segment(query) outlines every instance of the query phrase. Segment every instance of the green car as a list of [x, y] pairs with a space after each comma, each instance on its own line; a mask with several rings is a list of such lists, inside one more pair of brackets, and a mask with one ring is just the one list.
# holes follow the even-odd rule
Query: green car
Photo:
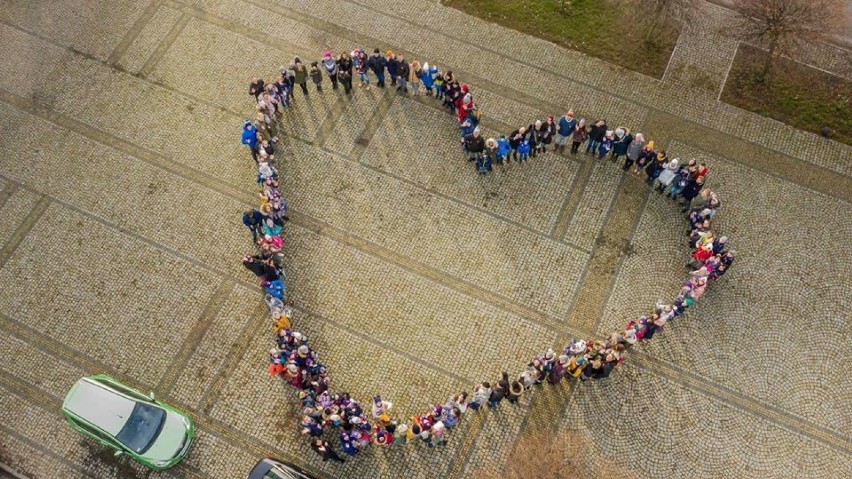
[[127, 455], [146, 466], [160, 470], [174, 466], [184, 458], [194, 437], [194, 425], [189, 417], [173, 408], [155, 400], [153, 393], [147, 396], [106, 375], [101, 374], [80, 379], [67, 394], [63, 402], [62, 411], [72, 428], [115, 450], [115, 456]]

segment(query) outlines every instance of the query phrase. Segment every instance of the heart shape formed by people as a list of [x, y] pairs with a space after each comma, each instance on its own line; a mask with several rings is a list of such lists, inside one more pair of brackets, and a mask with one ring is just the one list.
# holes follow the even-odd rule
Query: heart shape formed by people
[[[257, 182], [262, 192], [260, 209], [246, 212], [242, 221], [252, 232], [260, 253], [243, 257], [243, 264], [260, 278], [276, 333], [276, 347], [270, 350], [268, 373], [296, 388], [303, 412], [301, 430], [312, 438], [312, 446], [326, 458], [339, 458], [321, 437], [328, 428], [339, 428], [343, 452], [353, 456], [371, 443], [384, 446], [419, 439], [431, 446], [446, 444], [448, 434], [470, 410], [495, 408], [504, 399], [514, 403], [535, 385], [607, 378], [634, 345], [651, 339], [668, 322], [680, 316], [703, 295], [708, 284], [722, 277], [734, 260], [735, 252], [727, 250], [727, 238], [714, 235], [710, 224], [720, 205], [717, 195], [706, 188], [707, 165], [668, 159], [665, 151], [656, 151], [652, 142], [624, 127], [608, 130], [604, 120], [588, 126], [570, 110], [557, 120], [552, 116], [497, 138], [484, 139], [479, 129], [480, 111], [467, 84], [460, 83], [452, 74], [416, 61], [408, 63], [389, 52], [385, 58], [376, 50], [370, 57], [358, 49], [335, 60], [328, 51], [308, 68], [297, 58], [275, 83], [268, 85], [254, 78], [249, 90], [257, 100], [256, 122], [244, 122], [242, 140], [258, 163]], [[285, 302], [285, 285], [281, 253], [283, 227], [287, 217], [287, 203], [278, 190], [278, 173], [274, 166], [277, 121], [291, 101], [296, 83], [306, 95], [309, 77], [320, 92], [324, 75], [330, 79], [334, 90], [341, 83], [347, 96], [353, 94], [352, 81], [356, 74], [363, 85], [369, 84], [368, 70], [374, 72], [379, 87], [385, 88], [385, 71], [398, 91], [418, 94], [420, 86], [454, 115], [461, 133], [461, 143], [476, 172], [487, 176], [496, 165], [515, 161], [522, 163], [546, 151], [550, 144], [564, 152], [570, 139], [572, 155], [583, 145], [597, 158], [625, 158], [624, 170], [646, 171], [648, 186], [674, 198], [686, 198], [690, 241], [695, 246], [688, 263], [694, 268], [673, 301], [655, 304], [650, 314], [628, 322], [623, 330], [615, 331], [607, 337], [575, 340], [537, 355], [516, 378], [504, 373], [498, 382], [477, 384], [470, 395], [465, 392], [453, 395], [445, 404], [433, 404], [409, 423], [399, 423], [390, 417], [391, 403], [377, 395], [370, 402], [369, 413], [347, 393], [331, 394], [328, 371], [308, 342], [308, 338], [292, 327], [292, 309]]]

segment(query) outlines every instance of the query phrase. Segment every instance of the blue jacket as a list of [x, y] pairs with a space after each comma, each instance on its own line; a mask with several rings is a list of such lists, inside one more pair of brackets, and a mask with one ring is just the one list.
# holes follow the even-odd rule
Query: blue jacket
[[578, 120], [571, 118], [573, 119], [568, 120], [566, 116], [562, 116], [557, 123], [558, 127], [557, 133], [564, 137], [570, 136], [574, 131]]
[[531, 146], [530, 141], [528, 138], [524, 138], [519, 144], [517, 148], [517, 152], [520, 154], [526, 154], [530, 153], [531, 149]]
[[438, 72], [436, 67], [431, 67], [427, 70], [423, 70], [421, 74], [420, 78], [425, 88], [430, 89], [434, 87], [434, 82], [433, 75]]
[[285, 288], [284, 283], [279, 279], [270, 282], [266, 288], [266, 292], [272, 296], [279, 299], [283, 299], [283, 295]]
[[511, 147], [507, 138], [499, 138], [497, 141], [497, 152], [499, 156], [506, 157], [511, 151]]
[[251, 122], [247, 122], [244, 126], [242, 134], [241, 143], [248, 146], [252, 149], [255, 149], [257, 142], [257, 129]]

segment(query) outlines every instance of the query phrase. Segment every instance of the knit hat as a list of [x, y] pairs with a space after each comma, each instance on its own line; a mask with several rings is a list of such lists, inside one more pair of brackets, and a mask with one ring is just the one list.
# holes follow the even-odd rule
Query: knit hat
[[301, 345], [297, 350], [298, 355], [303, 358], [307, 357], [308, 353], [309, 353], [309, 349], [307, 345]]
[[614, 133], [613, 130], [607, 130], [605, 136], [610, 139], [613, 138]]
[[323, 54], [323, 57], [326, 58], [331, 58], [332, 54], [333, 53], [329, 50], [325, 50]]
[[579, 340], [572, 346], [571, 351], [575, 354], [581, 354], [585, 352], [587, 348], [586, 342], [583, 340]]
[[544, 357], [544, 359], [548, 361], [552, 361], [555, 357], [555, 353], [552, 348], [549, 348], [545, 354]]
[[653, 140], [651, 140], [644, 146], [649, 150], [654, 150], [655, 144]]
[[619, 139], [623, 138], [625, 134], [625, 130], [622, 128], [620, 127], [615, 129], [615, 134]]
[[670, 168], [674, 169], [678, 167], [679, 163], [679, 160], [677, 159], [672, 159], [670, 163]]

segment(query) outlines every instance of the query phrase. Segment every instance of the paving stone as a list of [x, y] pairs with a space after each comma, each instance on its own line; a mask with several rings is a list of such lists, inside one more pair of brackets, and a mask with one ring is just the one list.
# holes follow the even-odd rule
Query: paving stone
[[121, 67], [129, 72], [136, 73], [140, 71], [146, 61], [154, 52], [158, 44], [166, 38], [168, 32], [178, 21], [181, 14], [176, 10], [166, 7], [162, 7], [157, 9], [153, 16], [150, 20], [139, 33], [117, 63]]
[[599, 233], [603, 226], [622, 179], [622, 171], [607, 160], [595, 160], [587, 156], [586, 161], [594, 161], [591, 175], [565, 233], [565, 240], [582, 247], [590, 249], [594, 246]]
[[101, 59], [106, 59], [121, 40], [127, 30], [131, 28], [149, 2], [142, 0], [129, 1], [118, 4], [109, 0], [97, 0], [82, 2], [71, 0], [60, 0], [35, 4], [20, 0], [4, 0], [2, 4], [3, 18], [6, 22], [21, 26], [62, 44], [67, 45]]
[[25, 217], [30, 211], [38, 199], [39, 196], [29, 191], [17, 189], [0, 209], [0, 246], [6, 244], [13, 235], [16, 229], [23, 221]]
[[217, 373], [221, 373], [227, 358], [223, 353], [229, 351], [233, 344], [237, 342], [241, 331], [257, 316], [258, 306], [261, 301], [259, 290], [252, 290], [242, 286], [236, 286], [228, 296], [227, 299], [215, 315], [203, 336], [198, 339], [197, 347], [189, 357], [185, 367], [181, 371], [169, 395], [178, 399], [183, 403], [195, 409], [216, 379]]
[[[300, 205], [301, 210], [327, 223], [461, 279], [521, 303], [561, 317], [568, 306], [588, 254], [492, 218], [474, 214], [472, 210], [339, 159], [307, 145], [294, 145], [291, 159], [282, 168], [281, 188], [291, 192], [289, 202]], [[494, 260], [483, 258], [479, 253], [497, 247], [498, 257]], [[533, 248], [538, 252], [535, 256], [527, 253]]]
[[[18, 249], [15, 255], [0, 272], [0, 284], [5, 293], [0, 300], [0, 312], [58, 341], [138, 378], [141, 384], [152, 384], [165, 369], [165, 361], [156, 363], [144, 360], [149, 357], [168, 358], [184, 338], [193, 320], [199, 316], [204, 303], [212, 291], [213, 275], [150, 246], [109, 229], [87, 217], [60, 206], [51, 206]], [[195, 279], [191, 284], [181, 280], [190, 273]], [[166, 282], [172, 285], [164, 292], [157, 286]], [[103, 318], [110, 318], [109, 327], [102, 327]], [[47, 251], [39, 245], [51, 244]]]

